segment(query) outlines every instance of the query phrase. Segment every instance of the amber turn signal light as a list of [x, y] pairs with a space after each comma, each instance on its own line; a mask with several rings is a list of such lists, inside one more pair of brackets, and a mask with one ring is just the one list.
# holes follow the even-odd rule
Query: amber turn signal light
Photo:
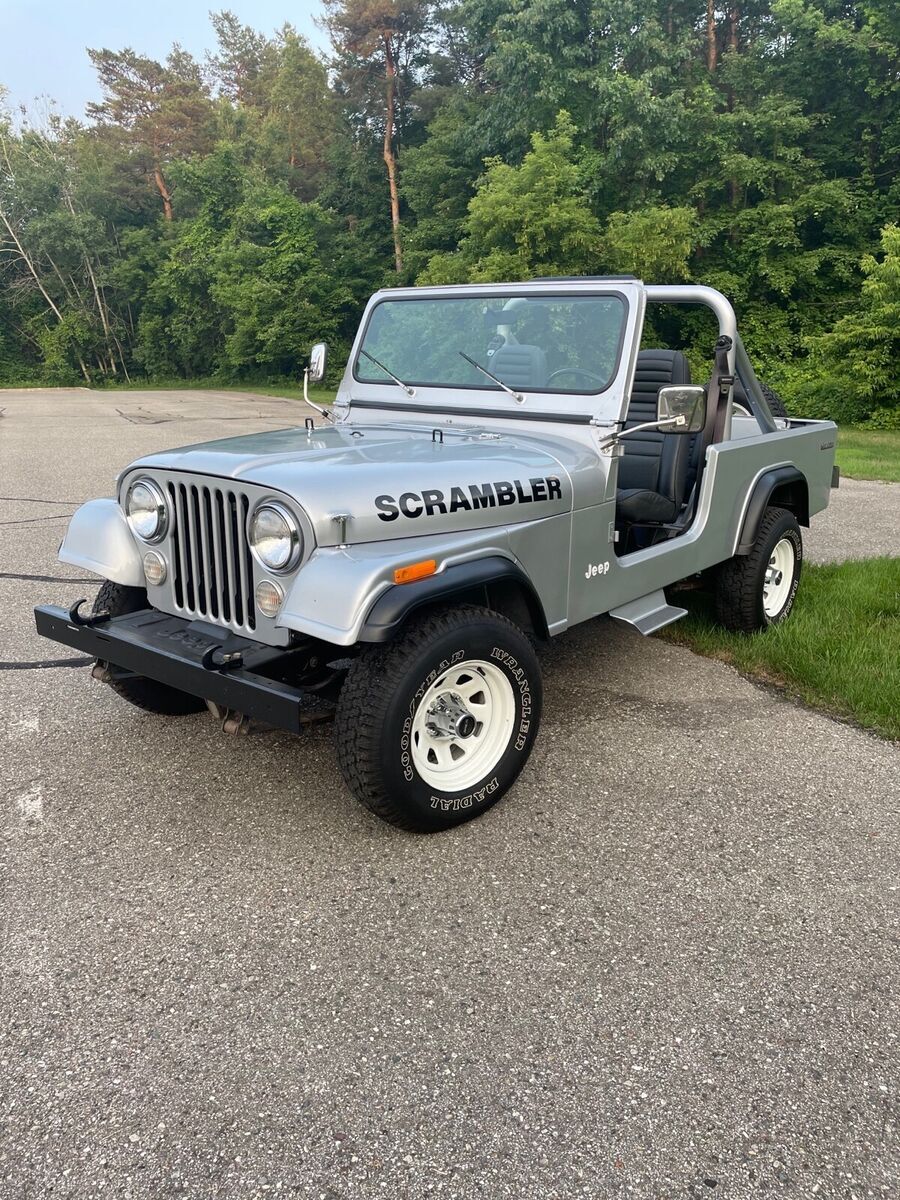
[[434, 574], [437, 569], [436, 559], [422, 561], [408, 566], [399, 568], [394, 571], [394, 583], [399, 584], [410, 583]]

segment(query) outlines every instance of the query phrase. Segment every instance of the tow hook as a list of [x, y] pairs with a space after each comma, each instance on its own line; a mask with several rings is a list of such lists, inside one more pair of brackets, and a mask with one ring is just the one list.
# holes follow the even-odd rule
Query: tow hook
[[224, 672], [243, 666], [243, 653], [239, 650], [228, 652], [221, 646], [216, 644], [209, 647], [204, 653], [201, 660], [201, 664], [204, 669]]
[[101, 624], [109, 620], [111, 615], [109, 611], [105, 610], [87, 615], [82, 615], [80, 611], [82, 605], [87, 603], [86, 598], [81, 598], [74, 603], [70, 608], [68, 614], [70, 623], [76, 626], [85, 627], [89, 627]]

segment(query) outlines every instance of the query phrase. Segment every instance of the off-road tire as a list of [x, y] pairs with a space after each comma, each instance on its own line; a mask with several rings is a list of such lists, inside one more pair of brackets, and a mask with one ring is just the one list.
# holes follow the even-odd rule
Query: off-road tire
[[[203, 700], [148, 678], [136, 677], [120, 680], [111, 680], [108, 685], [121, 697], [137, 707], [158, 715], [185, 715], [201, 711], [206, 707]], [[145, 589], [124, 586], [107, 580], [101, 587], [93, 605], [94, 614], [105, 611], [114, 617], [142, 610], [148, 607], [147, 595]]]
[[[389, 823], [411, 831], [432, 832], [448, 829], [478, 816], [496, 803], [515, 781], [527, 761], [537, 733], [542, 707], [542, 684], [538, 659], [525, 633], [505, 617], [479, 606], [437, 610], [412, 621], [395, 641], [383, 646], [367, 646], [352, 663], [339, 700], [334, 730], [338, 762], [349, 789], [370, 810]], [[481, 664], [502, 700], [490, 713], [505, 714], [497, 729], [497, 762], [485, 759], [485, 776], [456, 790], [446, 790], [422, 777], [417, 766], [429, 748], [417, 732], [417, 723], [428, 713], [428, 689], [440, 689], [443, 679], [451, 680], [470, 663]], [[491, 737], [493, 718], [476, 727]]]
[[[788, 413], [781, 397], [775, 390], [765, 383], [760, 382], [760, 388], [769, 406], [772, 415], [777, 418], [788, 419]], [[746, 416], [753, 416], [753, 412], [743, 392], [739, 392], [739, 397], [733, 401], [735, 411]]]
[[784, 419], [788, 419], [789, 415], [785, 406], [784, 402], [778, 392], [767, 384], [760, 381], [760, 388], [769, 406], [771, 412], [774, 417]]
[[[802, 533], [794, 514], [782, 508], [769, 507], [763, 516], [756, 539], [749, 555], [733, 557], [719, 568], [715, 581], [715, 609], [717, 621], [729, 630], [747, 633], [755, 632], [783, 622], [791, 613], [799, 583], [803, 558]], [[767, 571], [776, 548], [786, 538], [794, 550], [793, 577], [788, 582], [784, 604], [774, 613], [768, 614], [763, 603]]]

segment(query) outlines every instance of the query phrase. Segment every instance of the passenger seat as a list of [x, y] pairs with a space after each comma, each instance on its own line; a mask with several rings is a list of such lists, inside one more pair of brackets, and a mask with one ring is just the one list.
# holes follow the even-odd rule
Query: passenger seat
[[[625, 452], [618, 462], [617, 524], [635, 525], [669, 523], [675, 520], [686, 497], [692, 436], [647, 429], [621, 441]], [[690, 384], [690, 368], [687, 358], [679, 351], [648, 349], [639, 352], [634, 383], [624, 429], [656, 419], [658, 392], [662, 386]]]

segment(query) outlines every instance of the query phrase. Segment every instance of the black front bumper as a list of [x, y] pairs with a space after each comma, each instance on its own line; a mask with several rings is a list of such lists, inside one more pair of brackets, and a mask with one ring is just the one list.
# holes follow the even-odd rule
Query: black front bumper
[[94, 618], [80, 618], [75, 610], [70, 611], [54, 606], [35, 607], [37, 633], [107, 663], [114, 672], [146, 677], [292, 733], [300, 733], [304, 689], [265, 674], [266, 670], [276, 674], [286, 660], [301, 651], [267, 646], [201, 623], [170, 616], [151, 609], [94, 622]]

